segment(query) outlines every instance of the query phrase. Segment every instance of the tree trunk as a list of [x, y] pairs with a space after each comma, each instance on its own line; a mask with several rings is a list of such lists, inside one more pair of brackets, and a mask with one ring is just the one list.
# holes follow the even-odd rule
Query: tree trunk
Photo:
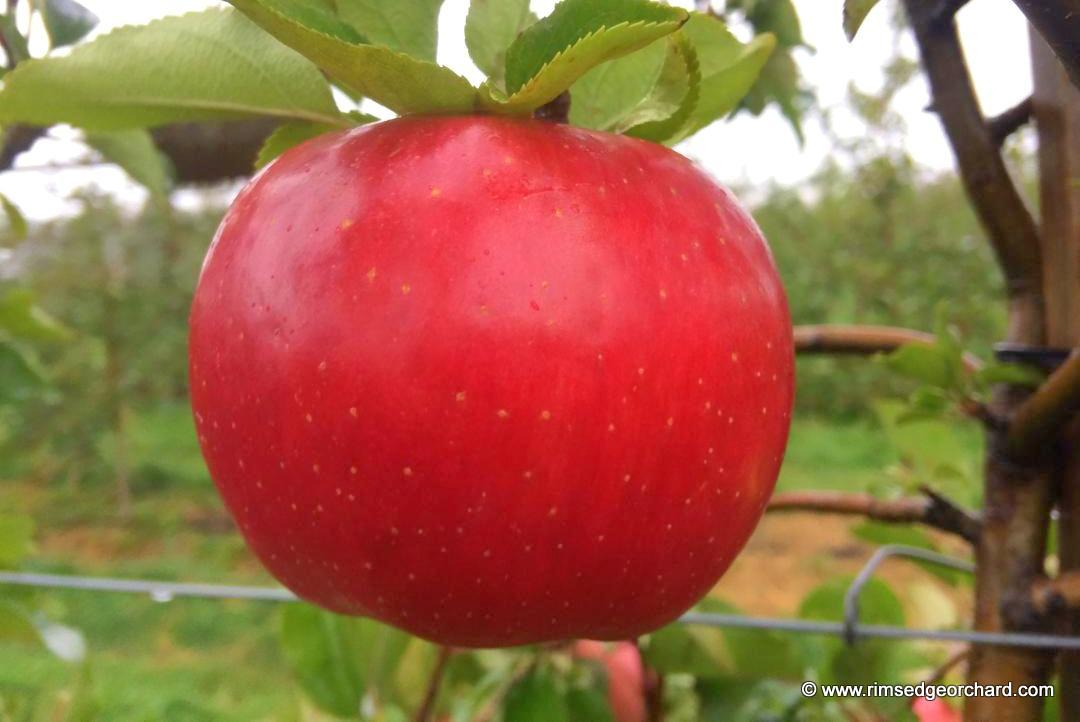
[[[1034, 30], [1031, 35], [1035, 80], [1033, 106], [1039, 137], [1039, 153], [1044, 273], [1048, 343], [1053, 346], [1067, 347], [1080, 345], [1080, 185], [1077, 180], [1080, 176], [1080, 90], [1070, 82], [1051, 50]], [[1080, 571], [1080, 420], [1074, 420], [1055, 452], [1060, 518], [1058, 534], [1061, 572]], [[1059, 657], [1060, 720], [1080, 720], [1080, 652], [1064, 652]], [[1058, 629], [1061, 633], [1080, 635], [1080, 612], [1074, 610]]]

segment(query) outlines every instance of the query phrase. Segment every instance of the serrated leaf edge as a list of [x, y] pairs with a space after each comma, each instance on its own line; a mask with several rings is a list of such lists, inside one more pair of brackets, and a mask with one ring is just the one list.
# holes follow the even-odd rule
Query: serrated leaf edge
[[[624, 131], [625, 134], [649, 139], [658, 142], [664, 142], [684, 131], [692, 113], [696, 108], [699, 99], [702, 79], [699, 59], [695, 48], [691, 40], [683, 34], [672, 34], [669, 38], [685, 62], [688, 74], [688, 88], [677, 109], [666, 119], [650, 121], [633, 126]], [[645, 136], [637, 133], [647, 133], [656, 128], [656, 134]]]
[[[511, 95], [507, 96], [487, 81], [480, 87], [480, 97], [482, 105], [487, 109], [496, 112], [515, 114], [521, 107], [527, 113], [549, 102], [566, 88], [536, 104], [522, 104], [520, 98], [527, 95], [532, 88], [537, 84], [548, 69], [567, 54], [585, 42], [602, 33], [620, 30], [658, 28], [668, 25], [673, 26], [669, 33], [677, 31], [690, 18], [688, 13], [681, 20], [668, 22], [638, 21], [621, 23], [611, 26], [602, 26], [585, 35], [553, 56], [525, 83]], [[640, 49], [645, 45], [629, 50], [625, 55]], [[646, 45], [659, 39], [655, 38]], [[586, 68], [582, 74], [592, 68]], [[607, 58], [603, 63], [614, 58]]]

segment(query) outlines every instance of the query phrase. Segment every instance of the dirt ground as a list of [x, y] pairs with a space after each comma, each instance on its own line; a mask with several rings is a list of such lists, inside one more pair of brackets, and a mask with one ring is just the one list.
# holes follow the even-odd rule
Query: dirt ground
[[[827, 579], [838, 576], [854, 576], [869, 558], [876, 547], [853, 536], [848, 530], [859, 521], [838, 516], [809, 513], [766, 514], [745, 548], [714, 590], [714, 595], [734, 604], [746, 613], [763, 616], [789, 616], [795, 614], [802, 599], [809, 591]], [[969, 620], [971, 611], [971, 587], [967, 585], [949, 586], [918, 566], [906, 560], [894, 559], [885, 562], [876, 575], [889, 584], [901, 599], [912, 617], [908, 625], [954, 616], [962, 623]], [[954, 610], [925, 609], [927, 599], [933, 600], [934, 593], [913, 595], [912, 590], [925, 590], [929, 588], [940, 592], [940, 601], [951, 600]], [[935, 536], [945, 553], [964, 557], [964, 544], [944, 536]]]

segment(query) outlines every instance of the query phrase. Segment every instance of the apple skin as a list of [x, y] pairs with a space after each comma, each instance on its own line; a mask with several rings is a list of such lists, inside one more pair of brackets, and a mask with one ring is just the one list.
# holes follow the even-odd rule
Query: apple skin
[[594, 660], [603, 664], [607, 675], [607, 697], [615, 722], [647, 722], [648, 712], [646, 703], [645, 670], [639, 650], [635, 644], [627, 641], [617, 642], [609, 646], [595, 640], [577, 640], [573, 646], [573, 653], [577, 658]]
[[316, 138], [286, 152], [251, 181], [227, 212], [204, 262], [190, 317], [190, 382], [197, 432], [211, 475], [247, 542], [276, 579], [307, 600], [340, 613], [371, 616], [433, 641], [464, 647], [506, 646], [571, 638], [628, 639], [659, 627], [680, 615], [712, 587], [751, 534], [773, 489], [785, 446], [793, 397], [793, 347], [786, 300], [765, 239], [738, 201], [685, 158], [655, 143], [546, 122], [472, 116], [397, 119]]
[[920, 697], [912, 701], [912, 710], [919, 722], [962, 722], [962, 716], [960, 712], [954, 709], [943, 699], [930, 700]]

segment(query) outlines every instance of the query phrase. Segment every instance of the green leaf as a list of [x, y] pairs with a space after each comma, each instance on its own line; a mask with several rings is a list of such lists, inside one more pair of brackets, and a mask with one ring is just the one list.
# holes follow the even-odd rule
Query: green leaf
[[1045, 379], [1045, 374], [1036, 367], [1014, 363], [995, 362], [985, 365], [974, 373], [973, 380], [979, 387], [986, 388], [996, 384], [1006, 384], [1034, 388], [1040, 386]]
[[747, 18], [757, 33], [767, 32], [776, 35], [779, 47], [790, 48], [804, 44], [800, 22], [792, 0], [742, 0], [742, 5], [749, 5]]
[[[936, 551], [937, 547], [932, 538], [918, 527], [904, 524], [890, 524], [874, 521], [866, 521], [853, 528], [851, 533], [856, 537], [875, 545], [899, 544]], [[910, 560], [947, 584], [954, 586], [964, 577], [962, 572], [919, 560]]]
[[168, 196], [173, 183], [173, 171], [170, 160], [159, 151], [148, 131], [138, 128], [126, 130], [90, 133], [86, 133], [86, 142], [107, 160], [116, 164], [125, 170], [131, 178], [145, 187], [156, 201], [164, 205], [168, 204]]
[[255, 168], [261, 168], [287, 150], [310, 139], [339, 128], [321, 123], [301, 122], [284, 123], [274, 130], [265, 140], [258, 153], [255, 163]]
[[65, 122], [94, 132], [153, 126], [172, 122], [238, 118], [262, 115], [345, 125], [336, 107], [329, 86], [315, 66], [271, 38], [237, 12], [213, 9], [159, 20], [143, 26], [123, 27], [74, 48], [69, 55], [25, 61], [5, 77], [0, 97], [0, 123], [52, 124]]
[[0, 567], [7, 568], [13, 568], [28, 554], [31, 548], [34, 528], [33, 521], [27, 516], [0, 515]]
[[40, 14], [53, 49], [77, 43], [98, 25], [99, 19], [93, 12], [74, 0], [32, 0], [33, 7]]
[[606, 696], [601, 691], [594, 689], [576, 688], [570, 690], [566, 696], [566, 703], [569, 722], [615, 722], [614, 714]]
[[329, 23], [326, 14], [302, 11], [305, 6], [283, 0], [228, 0], [231, 4], [284, 44], [293, 48], [311, 60], [351, 93], [369, 98], [400, 114], [435, 114], [470, 113], [475, 109], [477, 95], [475, 90], [466, 80], [447, 68], [380, 46], [366, 44], [351, 27], [339, 22], [336, 26]]
[[722, 631], [711, 627], [673, 623], [652, 633], [642, 651], [643, 656], [648, 665], [662, 674], [689, 674], [702, 678], [719, 676], [732, 668]]
[[900, 375], [923, 383], [938, 389], [956, 390], [963, 374], [962, 361], [948, 349], [937, 344], [917, 343], [906, 344], [885, 356], [882, 361], [889, 369]]
[[534, 669], [511, 687], [506, 696], [503, 709], [503, 719], [507, 722], [570, 722], [569, 711], [565, 697], [559, 690], [554, 680], [549, 673], [540, 669]]
[[281, 641], [285, 658], [301, 686], [314, 703], [324, 710], [339, 716], [356, 716], [365, 693], [371, 693], [382, 699], [388, 698], [397, 666], [411, 638], [404, 632], [368, 619], [341, 617], [304, 604], [291, 604], [282, 610]]
[[[903, 608], [899, 600], [886, 583], [877, 579], [871, 579], [863, 588], [860, 597], [859, 623], [902, 626], [904, 622]], [[798, 617], [805, 619], [839, 621], [843, 619], [843, 602], [845, 594], [852, 581], [850, 577], [840, 577], [828, 580], [811, 591], [801, 602]]]
[[[807, 656], [816, 657], [815, 664], [834, 681], [852, 683], [888, 680], [892, 682], [900, 681], [899, 675], [905, 669], [922, 664], [924, 660], [914, 654], [910, 646], [891, 640], [860, 640], [853, 647], [836, 638], [817, 638], [802, 640], [803, 650], [814, 650]], [[902, 605], [889, 586], [879, 579], [871, 579], [864, 587], [860, 596], [859, 623], [866, 624], [904, 626], [905, 619]], [[799, 616], [807, 619], [842, 620], [844, 595], [852, 580], [848, 578], [835, 578], [824, 583], [810, 592], [800, 605]]]
[[506, 52], [506, 95], [488, 83], [482, 89], [482, 100], [487, 107], [497, 113], [526, 114], [554, 99], [569, 88], [590, 69], [606, 61], [631, 53], [678, 29], [688, 18], [686, 11], [645, 0], [563, 0], [551, 14], [522, 33]]
[[690, 38], [697, 53], [701, 76], [701, 81], [697, 101], [682, 129], [671, 137], [671, 142], [681, 140], [733, 111], [752, 88], [775, 49], [775, 37], [769, 34], [759, 35], [746, 44], [739, 42], [719, 19], [699, 13], [693, 13], [683, 32]]
[[[324, 133], [340, 130], [340, 127], [323, 124], [302, 122], [282, 124], [270, 134], [264, 142], [256, 158], [255, 169], [262, 167], [290, 148], [301, 143]], [[376, 116], [354, 111], [345, 114], [345, 118], [353, 125], [357, 126], [378, 121]]]
[[9, 56], [9, 65], [22, 62], [31, 57], [26, 38], [19, 30], [14, 12], [0, 15], [0, 33], [4, 41], [5, 52]]
[[478, 68], [485, 73], [497, 87], [503, 87], [505, 72], [505, 57], [507, 49], [523, 31], [537, 21], [537, 17], [529, 10], [529, 0], [471, 0], [465, 26], [465, 41], [471, 58]]
[[393, 2], [385, 0], [336, 0], [338, 16], [355, 28], [371, 42], [433, 63], [436, 57], [438, 16], [443, 0], [408, 0]]
[[47, 342], [62, 341], [70, 337], [70, 331], [61, 323], [34, 302], [34, 294], [27, 288], [12, 288], [0, 297], [0, 331], [12, 338], [36, 342]]
[[650, 95], [621, 122], [626, 126], [625, 134], [661, 143], [681, 132], [696, 107], [700, 91], [701, 73], [695, 49], [682, 32], [677, 32], [667, 37], [668, 53], [660, 75]]
[[44, 648], [44, 642], [38, 630], [26, 610], [14, 603], [6, 600], [0, 600], [0, 641], [38, 645]]
[[39, 365], [30, 352], [11, 341], [0, 338], [0, 404], [18, 401], [26, 398], [46, 385], [45, 376]]
[[17, 206], [4, 194], [0, 193], [0, 204], [6, 217], [8, 222], [9, 236], [10, 240], [19, 241], [26, 238], [28, 231], [28, 226], [25, 218]]
[[868, 13], [877, 4], [878, 0], [845, 0], [843, 10], [843, 27], [846, 35], [849, 41], [853, 40]]
[[668, 47], [666, 43], [654, 42], [644, 48], [623, 57], [606, 62], [590, 70], [575, 82], [570, 91], [572, 99], [569, 116], [570, 123], [577, 126], [600, 130], [611, 130], [649, 95], [655, 86], [668, 57]]
[[785, 48], [781, 47], [774, 50], [769, 56], [758, 74], [757, 80], [740, 104], [740, 108], [745, 108], [755, 115], [759, 115], [769, 103], [775, 103], [792, 127], [801, 144], [804, 140], [801, 124], [801, 120], [806, 106], [813, 96], [801, 84], [798, 68], [790, 52]]
[[284, 655], [300, 685], [315, 704], [332, 714], [340, 716], [353, 716], [358, 712], [365, 689], [361, 672], [351, 654], [345, 637], [344, 620], [307, 605], [286, 605], [282, 613], [281, 639]]
[[[805, 678], [804, 668], [798, 653], [798, 649], [790, 635], [767, 630], [729, 628], [722, 631], [723, 642], [728, 651], [729, 667], [723, 675], [745, 680], [750, 680], [767, 677], [780, 679], [801, 680]], [[741, 611], [731, 605], [713, 598], [706, 598], [697, 606], [703, 611], [728, 614], [737, 614]]]

